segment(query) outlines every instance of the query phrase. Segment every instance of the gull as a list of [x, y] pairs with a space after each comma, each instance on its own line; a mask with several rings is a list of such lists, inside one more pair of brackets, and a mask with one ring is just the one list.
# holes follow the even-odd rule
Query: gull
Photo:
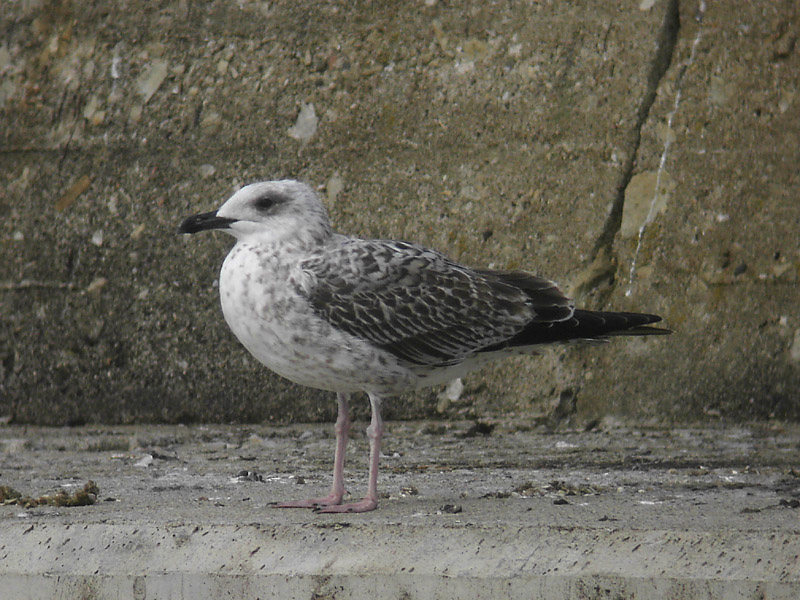
[[[313, 188], [294, 179], [253, 183], [238, 190], [219, 209], [185, 218], [177, 232], [191, 234], [206, 230], [222, 230], [237, 239], [223, 263], [218, 281], [222, 311], [229, 328], [250, 353], [271, 371], [301, 385], [336, 392], [338, 409], [332, 490], [325, 497], [276, 504], [283, 508], [312, 508], [321, 513], [364, 512], [376, 509], [378, 470], [383, 424], [380, 407], [385, 398], [408, 391], [451, 381], [492, 360], [518, 354], [534, 354], [542, 345], [578, 341], [603, 341], [612, 336], [667, 334], [669, 330], [649, 326], [661, 320], [658, 315], [624, 312], [600, 312], [577, 309], [554, 282], [524, 271], [480, 269], [464, 266], [431, 249], [401, 241], [354, 238], [334, 232], [324, 205]], [[345, 450], [350, 428], [349, 395], [365, 391], [371, 404], [371, 421], [366, 431], [369, 442], [368, 491], [361, 501], [343, 504]]]

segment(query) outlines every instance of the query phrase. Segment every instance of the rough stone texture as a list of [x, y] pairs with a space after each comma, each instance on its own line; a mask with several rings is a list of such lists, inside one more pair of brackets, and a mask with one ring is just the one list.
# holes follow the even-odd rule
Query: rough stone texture
[[671, 187], [661, 215], [645, 230], [637, 256], [638, 237], [615, 237], [613, 250], [618, 262], [617, 283], [607, 297], [609, 305], [637, 306], [639, 297], [650, 297], [649, 302], [679, 334], [669, 339], [669, 348], [658, 347], [636, 361], [662, 360], [663, 375], [656, 386], [635, 384], [625, 393], [620, 385], [612, 383], [615, 361], [598, 353], [595, 371], [620, 399], [611, 407], [601, 402], [596, 409], [599, 413], [639, 411], [663, 418], [798, 418], [799, 414], [800, 363], [790, 355], [800, 323], [798, 279], [800, 272], [800, 171], [796, 167], [800, 158], [800, 98], [797, 94], [800, 54], [793, 46], [800, 22], [795, 2], [747, 3], [733, 21], [723, 4], [711, 2], [700, 23], [686, 10], [671, 67], [660, 86], [649, 118], [644, 125], [636, 168], [637, 173], [661, 173], [662, 187]]
[[[400, 399], [386, 407], [390, 417], [516, 413], [585, 424], [609, 414], [643, 420], [797, 418], [800, 412], [793, 394], [800, 386], [800, 305], [797, 301], [800, 204], [797, 200], [800, 123], [798, 13], [793, 0], [743, 4], [731, 12], [722, 4], [678, 0], [510, 4], [467, 2], [364, 3], [230, 2], [81, 2], [28, 0], [0, 4], [0, 115], [0, 211], [0, 415], [17, 421], [58, 424], [83, 422], [311, 420], [333, 417], [334, 404], [326, 394], [298, 388], [265, 372], [231, 337], [219, 311], [214, 279], [231, 241], [219, 235], [183, 240], [173, 234], [181, 217], [217, 206], [241, 183], [290, 175], [320, 185], [338, 229], [359, 235], [417, 240], [474, 265], [527, 269], [557, 279], [587, 306], [660, 312], [677, 334], [667, 339], [618, 341], [607, 347], [557, 349], [538, 359], [516, 359], [471, 376], [459, 400], [440, 401], [435, 391]], [[655, 210], [648, 209], [647, 184], [659, 190]], [[653, 212], [654, 217], [641, 236], [629, 234]]]
[[[353, 515], [319, 515], [307, 510], [271, 509], [270, 501], [319, 495], [331, 485], [332, 426], [97, 426], [74, 428], [1, 427], [2, 483], [30, 496], [80, 489], [90, 478], [99, 488], [96, 505], [73, 507], [0, 505], [0, 591], [12, 599], [67, 598], [264, 598], [551, 599], [555, 600], [627, 598], [795, 600], [800, 594], [800, 533], [797, 526], [800, 492], [796, 455], [800, 434], [796, 426], [713, 429], [610, 429], [603, 431], [550, 433], [526, 420], [494, 421], [491, 433], [476, 434], [474, 422], [389, 423], [378, 511]], [[356, 496], [365, 488], [367, 441], [361, 427], [348, 447], [347, 487]]]

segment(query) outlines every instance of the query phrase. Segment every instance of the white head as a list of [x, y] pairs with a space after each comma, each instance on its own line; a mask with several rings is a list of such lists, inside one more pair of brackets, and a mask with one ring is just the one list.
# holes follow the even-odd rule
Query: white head
[[184, 220], [178, 229], [178, 233], [195, 233], [202, 230], [219, 229], [231, 234], [242, 242], [254, 244], [269, 244], [290, 238], [302, 244], [319, 244], [332, 234], [327, 212], [315, 191], [307, 184], [293, 180], [280, 180], [250, 184], [240, 189], [223, 204], [218, 210], [193, 216]]

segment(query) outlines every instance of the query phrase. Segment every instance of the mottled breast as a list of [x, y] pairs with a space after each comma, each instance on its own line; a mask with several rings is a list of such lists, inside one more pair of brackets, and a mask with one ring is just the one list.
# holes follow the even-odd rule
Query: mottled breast
[[227, 323], [240, 342], [263, 364], [280, 375], [302, 385], [339, 392], [373, 391], [386, 393], [414, 386], [415, 376], [397, 363], [394, 358], [363, 340], [333, 327], [330, 322], [319, 315], [308, 301], [307, 290], [313, 283], [298, 265], [300, 259], [284, 246], [279, 249], [238, 243], [224, 261], [220, 276], [220, 293], [222, 308]]

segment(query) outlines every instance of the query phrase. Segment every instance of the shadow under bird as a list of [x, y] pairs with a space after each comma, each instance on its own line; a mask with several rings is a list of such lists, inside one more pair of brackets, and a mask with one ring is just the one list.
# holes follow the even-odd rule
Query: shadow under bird
[[[534, 354], [541, 345], [564, 342], [603, 340], [609, 337], [666, 334], [671, 331], [649, 326], [661, 320], [658, 315], [622, 312], [600, 312], [576, 309], [554, 282], [523, 271], [476, 269], [458, 264], [437, 251], [401, 241], [360, 239], [334, 233], [322, 201], [309, 185], [292, 179], [248, 184], [228, 199], [218, 210], [186, 218], [177, 231], [188, 234], [217, 229], [233, 235], [237, 241], [222, 265], [219, 286], [223, 315], [234, 335], [262, 364], [283, 377], [303, 385], [336, 392], [338, 405], [332, 491], [325, 497], [277, 504], [287, 508], [310, 508], [326, 513], [371, 511], [376, 508], [378, 468], [382, 433], [381, 402], [388, 396], [452, 380], [489, 361], [517, 354]], [[371, 406], [371, 422], [366, 431], [369, 441], [369, 476], [366, 496], [360, 501], [344, 504], [343, 466], [350, 422], [347, 400], [352, 392], [367, 392]]]

